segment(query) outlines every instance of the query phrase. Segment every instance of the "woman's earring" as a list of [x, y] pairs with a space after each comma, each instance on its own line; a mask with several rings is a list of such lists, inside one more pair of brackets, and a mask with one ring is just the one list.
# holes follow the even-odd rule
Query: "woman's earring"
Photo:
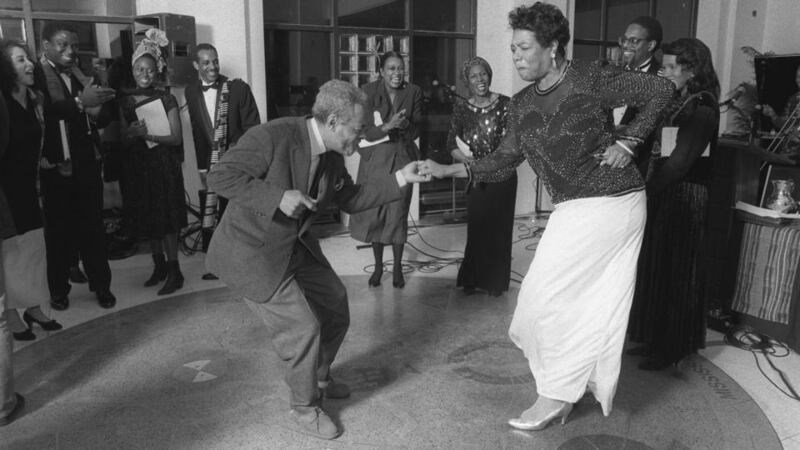
[[552, 65], [554, 69], [557, 68], [556, 53], [552, 51], [551, 56]]

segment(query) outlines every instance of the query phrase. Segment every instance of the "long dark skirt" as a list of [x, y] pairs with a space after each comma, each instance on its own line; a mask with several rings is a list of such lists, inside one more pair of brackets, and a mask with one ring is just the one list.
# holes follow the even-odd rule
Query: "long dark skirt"
[[162, 239], [167, 234], [175, 234], [187, 225], [184, 186], [180, 159], [175, 148], [160, 146], [147, 150], [145, 143], [141, 142], [133, 149], [133, 162], [136, 170], [133, 183], [134, 191], [130, 197], [134, 221], [133, 227], [135, 236], [150, 239]]
[[499, 292], [508, 291], [511, 265], [512, 233], [517, 185], [517, 177], [515, 173], [510, 179], [501, 182], [479, 183], [472, 187], [467, 197], [467, 240], [464, 258], [459, 270], [457, 280], [457, 286], [472, 287]]
[[708, 193], [705, 185], [683, 182], [648, 200], [648, 216], [643, 245], [639, 260], [636, 287], [629, 328], [633, 341], [650, 345], [658, 353], [672, 361], [676, 361], [704, 347], [706, 330], [705, 311], [705, 264], [704, 239], [707, 216]]

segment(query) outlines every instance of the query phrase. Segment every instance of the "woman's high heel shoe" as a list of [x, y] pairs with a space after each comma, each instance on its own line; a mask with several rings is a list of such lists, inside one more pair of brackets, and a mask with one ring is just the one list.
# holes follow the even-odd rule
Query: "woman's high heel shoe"
[[560, 417], [562, 426], [566, 423], [568, 415], [569, 415], [573, 408], [573, 404], [569, 403], [563, 404], [563, 406], [549, 414], [543, 419], [536, 421], [528, 421], [521, 418], [523, 417], [511, 419], [508, 422], [510, 426], [516, 429], [528, 431], [539, 431], [544, 429], [554, 420]]
[[55, 320], [43, 321], [37, 319], [25, 311], [23, 314], [22, 319], [27, 325], [29, 329], [32, 329], [32, 324], [35, 323], [39, 325], [43, 330], [48, 331], [56, 331], [60, 330], [64, 327]]
[[393, 275], [393, 286], [396, 288], [402, 288], [405, 286], [405, 282], [402, 271], [398, 272], [394, 272]]
[[370, 287], [375, 287], [380, 285], [381, 283], [381, 277], [383, 273], [382, 269], [378, 270], [376, 269], [373, 273], [371, 277], [369, 278], [368, 285]]

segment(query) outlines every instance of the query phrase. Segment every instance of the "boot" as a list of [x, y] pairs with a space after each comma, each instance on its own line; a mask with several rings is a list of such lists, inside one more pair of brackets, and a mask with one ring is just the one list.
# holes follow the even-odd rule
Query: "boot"
[[154, 269], [152, 274], [148, 280], [144, 284], [145, 287], [150, 287], [156, 285], [167, 278], [167, 265], [164, 254], [160, 253], [161, 254], [153, 254], [152, 257], [154, 264]]
[[166, 261], [167, 269], [167, 274], [166, 281], [162, 288], [156, 293], [159, 295], [165, 295], [170, 294], [183, 287], [184, 278], [180, 270], [178, 261]]

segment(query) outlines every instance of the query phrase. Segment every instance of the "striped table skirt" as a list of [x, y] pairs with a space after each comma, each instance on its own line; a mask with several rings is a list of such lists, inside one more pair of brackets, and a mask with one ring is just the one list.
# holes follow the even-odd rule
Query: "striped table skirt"
[[790, 310], [800, 257], [800, 229], [794, 227], [761, 225], [752, 223], [744, 223], [734, 297], [732, 304], [732, 309], [761, 319], [788, 325], [790, 320]]

